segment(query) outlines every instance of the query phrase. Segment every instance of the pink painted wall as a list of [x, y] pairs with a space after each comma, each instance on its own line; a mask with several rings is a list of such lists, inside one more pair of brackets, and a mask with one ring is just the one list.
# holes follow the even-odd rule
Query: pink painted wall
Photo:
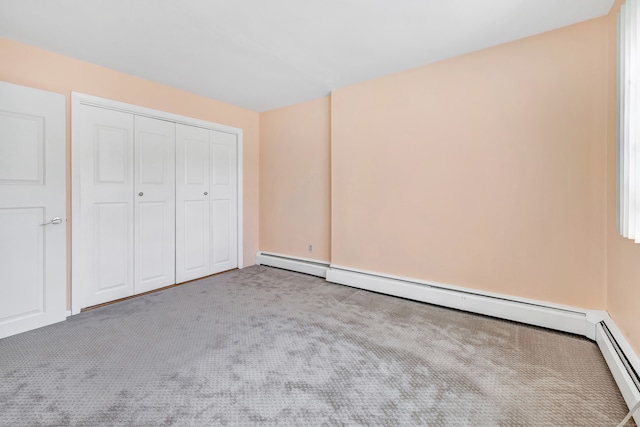
[[[259, 229], [258, 197], [259, 187], [259, 114], [254, 112], [156, 83], [33, 47], [0, 37], [0, 80], [62, 94], [67, 97], [67, 148], [68, 192], [70, 196], [70, 92], [75, 91], [177, 114], [241, 128], [244, 130], [244, 225], [244, 258], [245, 266], [255, 264], [255, 254], [258, 249]], [[70, 198], [68, 198], [68, 216], [70, 217]]]
[[[267, 112], [260, 114], [260, 250], [325, 261], [330, 261], [330, 97], [315, 100]], [[308, 251], [308, 244], [313, 244], [313, 253]]]
[[608, 53], [609, 76], [608, 81], [608, 95], [607, 103], [608, 107], [607, 162], [607, 238], [606, 242], [607, 254], [607, 310], [618, 327], [634, 349], [636, 354], [640, 354], [640, 245], [619, 235], [616, 229], [616, 120], [616, 15], [622, 1], [617, 0], [608, 17], [609, 26]]
[[604, 17], [463, 56], [339, 89], [331, 96], [332, 262], [338, 265], [439, 282], [585, 308], [605, 309], [605, 145], [607, 118], [607, 18]]
[[[0, 80], [65, 94], [68, 108], [71, 90], [243, 128], [245, 139], [244, 156], [245, 264], [252, 264], [259, 240], [261, 250], [330, 261], [342, 265], [589, 308], [606, 308], [635, 349], [640, 354], [640, 331], [634, 318], [640, 307], [640, 246], [616, 234], [615, 223], [615, 13], [622, 0], [617, 0], [609, 16], [431, 65], [339, 89], [331, 97], [259, 114], [243, 109], [16, 42], [0, 37]], [[307, 243], [314, 243], [314, 253], [306, 253]]]

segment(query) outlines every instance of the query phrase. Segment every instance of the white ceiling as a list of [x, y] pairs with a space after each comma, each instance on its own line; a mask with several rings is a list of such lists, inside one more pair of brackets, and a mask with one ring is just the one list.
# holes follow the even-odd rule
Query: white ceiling
[[334, 89], [357, 82], [415, 67], [604, 15], [609, 11], [614, 0], [54, 0], [0, 0], [0, 36], [12, 39], [259, 112], [324, 96]]

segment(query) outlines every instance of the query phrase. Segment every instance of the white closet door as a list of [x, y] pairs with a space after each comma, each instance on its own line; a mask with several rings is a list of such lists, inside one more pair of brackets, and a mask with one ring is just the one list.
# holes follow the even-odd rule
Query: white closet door
[[134, 292], [138, 294], [174, 284], [175, 280], [175, 123], [135, 115], [135, 203], [134, 207], [135, 215], [135, 269], [135, 279]]
[[80, 156], [80, 218], [74, 218], [74, 232], [79, 231], [80, 248], [73, 248], [77, 256], [79, 277], [74, 277], [73, 285], [82, 287], [81, 307], [86, 307], [133, 295], [134, 285], [133, 247], [134, 243], [134, 173], [133, 114], [82, 105], [78, 114], [78, 133], [80, 153], [73, 153]]
[[178, 283], [194, 279], [208, 275], [210, 266], [210, 226], [209, 203], [210, 167], [210, 153], [209, 130], [180, 124], [176, 124], [176, 279]]
[[65, 99], [63, 95], [0, 82], [0, 338], [61, 321], [66, 318], [66, 190], [65, 157]]
[[237, 182], [236, 135], [217, 131], [211, 131], [211, 195], [210, 199], [211, 231], [210, 273], [212, 274], [232, 269], [237, 267]]

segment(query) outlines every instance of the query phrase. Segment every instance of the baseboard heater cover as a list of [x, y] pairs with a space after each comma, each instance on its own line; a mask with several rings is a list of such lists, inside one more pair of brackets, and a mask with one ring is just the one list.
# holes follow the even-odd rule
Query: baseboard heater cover
[[596, 324], [610, 316], [604, 311], [583, 309], [497, 294], [493, 294], [439, 283], [422, 281], [343, 267], [315, 260], [259, 251], [256, 255], [256, 264], [285, 269], [325, 278], [330, 282], [437, 305], [547, 328], [584, 336], [596, 340]]
[[606, 311], [586, 310], [570, 307], [496, 294], [491, 294], [460, 287], [395, 277], [371, 272], [367, 272], [331, 265], [327, 273], [327, 281], [381, 293], [475, 313], [580, 335], [595, 340], [595, 325], [604, 318], [608, 318]]
[[[624, 338], [611, 319], [607, 319], [598, 323], [596, 327], [596, 341], [623, 397], [629, 409], [633, 408], [640, 400], [640, 361], [635, 353], [628, 343]], [[637, 411], [635, 415], [640, 415]]]
[[256, 255], [256, 264], [280, 268], [325, 278], [329, 267], [329, 263], [315, 260], [272, 253], [268, 253], [259, 251]]
[[596, 342], [599, 347], [627, 405], [630, 409], [640, 401], [640, 360], [606, 311], [598, 310], [590, 310], [478, 291], [439, 283], [422, 281], [353, 269], [307, 259], [267, 253], [258, 252], [256, 259], [258, 265], [266, 265], [323, 277], [329, 282], [470, 312], [571, 333], [584, 336]]

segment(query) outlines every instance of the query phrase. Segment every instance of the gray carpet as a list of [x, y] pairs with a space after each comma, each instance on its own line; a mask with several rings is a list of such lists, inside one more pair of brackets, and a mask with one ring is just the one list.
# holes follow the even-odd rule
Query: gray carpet
[[212, 277], [80, 314], [62, 323], [0, 340], [0, 425], [112, 425], [135, 426], [186, 425], [268, 425], [291, 426], [321, 425], [536, 426], [615, 426], [628, 412], [596, 345], [583, 338], [330, 284], [318, 278], [266, 267], [257, 266]]

